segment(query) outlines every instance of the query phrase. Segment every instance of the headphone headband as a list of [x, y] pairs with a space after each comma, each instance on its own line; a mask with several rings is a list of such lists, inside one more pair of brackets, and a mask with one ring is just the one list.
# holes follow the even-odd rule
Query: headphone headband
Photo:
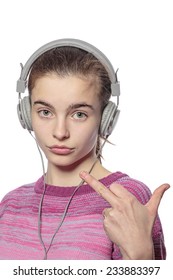
[[102, 117], [101, 119], [99, 135], [104, 138], [109, 136], [112, 132], [113, 128], [114, 128], [118, 118], [120, 110], [118, 110], [120, 90], [120, 85], [117, 78], [117, 70], [115, 73], [113, 66], [105, 55], [98, 49], [92, 45], [86, 42], [80, 40], [74, 39], [59, 39], [61, 40], [56, 40], [46, 44], [41, 47], [32, 54], [24, 66], [21, 64], [22, 68], [20, 77], [17, 83], [17, 87], [16, 91], [18, 92], [19, 96], [17, 109], [19, 120], [23, 128], [27, 128], [26, 129], [31, 132], [33, 130], [32, 126], [31, 113], [31, 108], [30, 99], [28, 95], [21, 99], [21, 93], [24, 93], [27, 86], [27, 79], [32, 66], [38, 57], [50, 50], [55, 48], [69, 46], [78, 48], [84, 50], [89, 53], [93, 54], [100, 62], [105, 68], [108, 74], [109, 78], [111, 82], [111, 95], [116, 96], [117, 102], [116, 104], [110, 101], [108, 103], [104, 109], [102, 113]]
[[20, 65], [22, 66], [21, 73], [20, 77], [17, 82], [17, 86], [16, 91], [19, 93], [24, 93], [26, 88], [27, 82], [27, 77], [32, 66], [38, 57], [47, 51], [58, 47], [69, 46], [79, 48], [93, 54], [103, 65], [108, 73], [109, 77], [111, 81], [111, 92], [113, 96], [117, 96], [117, 100], [119, 98], [120, 92], [120, 86], [117, 77], [117, 71], [115, 72], [113, 67], [112, 65], [106, 56], [98, 49], [92, 45], [88, 43], [81, 40], [75, 39], [60, 39], [48, 43], [44, 45], [34, 52], [27, 61], [25, 65], [24, 66]]

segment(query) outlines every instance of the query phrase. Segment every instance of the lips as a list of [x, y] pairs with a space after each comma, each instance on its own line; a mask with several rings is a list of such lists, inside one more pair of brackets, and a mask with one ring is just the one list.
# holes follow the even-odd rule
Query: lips
[[74, 150], [74, 148], [70, 148], [66, 146], [62, 145], [64, 146], [53, 145], [55, 146], [48, 147], [51, 152], [55, 154], [62, 155], [67, 155], [73, 152]]

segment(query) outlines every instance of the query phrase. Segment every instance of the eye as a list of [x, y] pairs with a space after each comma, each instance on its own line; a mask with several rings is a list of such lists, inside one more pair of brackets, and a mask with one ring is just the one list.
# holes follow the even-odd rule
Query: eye
[[74, 119], [81, 119], [85, 120], [87, 118], [87, 114], [79, 111], [79, 112], [74, 113], [72, 116]]
[[48, 110], [44, 109], [46, 110], [39, 110], [38, 113], [41, 117], [47, 118], [52, 116], [52, 113]]

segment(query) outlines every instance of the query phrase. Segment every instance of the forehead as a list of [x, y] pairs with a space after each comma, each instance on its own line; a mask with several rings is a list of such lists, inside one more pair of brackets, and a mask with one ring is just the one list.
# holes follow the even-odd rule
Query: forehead
[[35, 85], [32, 91], [32, 98], [50, 98], [54, 99], [54, 98], [58, 99], [67, 98], [70, 100], [83, 98], [91, 100], [97, 99], [98, 101], [99, 89], [99, 85], [97, 77], [91, 76], [91, 75], [86, 77], [73, 75], [69, 75], [64, 77], [60, 77], [55, 74], [51, 73], [53, 74], [48, 74], [41, 77], [36, 80]]

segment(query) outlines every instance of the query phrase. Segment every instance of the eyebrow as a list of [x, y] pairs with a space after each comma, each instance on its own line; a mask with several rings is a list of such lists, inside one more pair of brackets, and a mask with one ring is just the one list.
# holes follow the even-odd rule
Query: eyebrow
[[[69, 105], [69, 106], [67, 110], [76, 109], [83, 107], [87, 107], [91, 109], [92, 110], [94, 110], [94, 107], [92, 105], [85, 103], [87, 102], [82, 102], [80, 103], [76, 103]], [[40, 100], [36, 100], [38, 101], [35, 101], [33, 105], [41, 104], [41, 105], [51, 108], [53, 110], [55, 109], [53, 105], [47, 102]]]
[[52, 109], [54, 109], [53, 105], [50, 104], [50, 103], [40, 100], [36, 101], [32, 104], [35, 105], [40, 104], [44, 106], [48, 107]]
[[69, 107], [69, 109], [75, 109], [83, 107], [87, 107], [91, 109], [92, 110], [94, 110], [94, 107], [91, 105], [84, 102], [82, 103], [71, 104]]

